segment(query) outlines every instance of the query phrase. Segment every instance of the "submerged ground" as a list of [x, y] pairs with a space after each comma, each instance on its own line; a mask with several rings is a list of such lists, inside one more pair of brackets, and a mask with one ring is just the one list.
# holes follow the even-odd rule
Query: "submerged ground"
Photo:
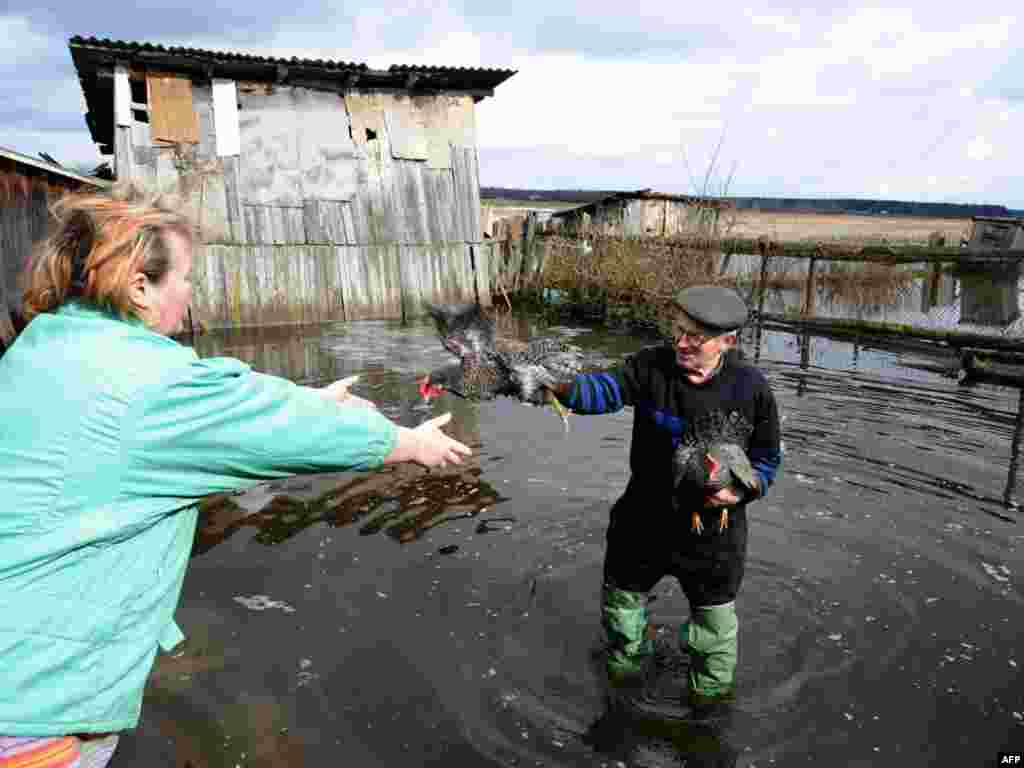
[[[1021, 649], [1024, 517], [1005, 503], [1019, 393], [986, 385], [965, 388], [941, 372], [945, 362], [826, 339], [765, 331], [758, 347], [748, 333], [743, 346], [769, 376], [780, 405], [785, 446], [784, 469], [767, 499], [750, 506], [750, 559], [738, 606], [741, 625], [738, 702], [727, 715], [702, 722], [609, 713], [595, 655], [600, 646], [598, 598], [607, 510], [626, 483], [631, 413], [575, 418], [567, 435], [553, 413], [504, 401], [476, 406], [446, 396], [427, 409], [418, 404], [414, 378], [446, 359], [428, 328], [370, 322], [259, 336], [203, 337], [199, 352], [238, 356], [262, 370], [313, 383], [359, 373], [357, 391], [407, 426], [452, 409], [451, 432], [475, 447], [475, 459], [458, 470], [429, 472], [408, 467], [372, 474], [293, 478], [208, 504], [177, 616], [189, 639], [173, 656], [161, 657], [148, 688], [140, 729], [124, 738], [112, 766], [465, 766], [732, 765], [957, 766], [990, 764], [999, 750], [1024, 749], [1024, 653]], [[591, 328], [556, 328], [607, 364], [651, 341]], [[666, 579], [656, 588], [652, 611], [671, 670], [672, 632], [688, 611], [677, 585]], [[682, 690], [663, 674], [650, 695], [670, 703]], [[523, 318], [513, 331], [536, 330]]]

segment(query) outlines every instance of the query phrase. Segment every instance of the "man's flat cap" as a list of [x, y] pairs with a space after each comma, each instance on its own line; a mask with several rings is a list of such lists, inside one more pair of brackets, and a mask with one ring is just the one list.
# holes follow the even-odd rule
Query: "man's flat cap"
[[745, 302], [734, 290], [724, 287], [708, 285], [699, 285], [680, 290], [673, 297], [675, 305], [700, 324], [711, 330], [726, 333], [741, 328], [748, 319], [748, 309]]

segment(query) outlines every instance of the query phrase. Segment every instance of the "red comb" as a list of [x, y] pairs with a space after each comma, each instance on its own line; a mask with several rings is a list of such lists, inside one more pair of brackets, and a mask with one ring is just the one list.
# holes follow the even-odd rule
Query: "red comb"
[[721, 467], [721, 463], [714, 458], [709, 454], [705, 456], [705, 464], [708, 474], [708, 479], [712, 481], [716, 479], [716, 475]]

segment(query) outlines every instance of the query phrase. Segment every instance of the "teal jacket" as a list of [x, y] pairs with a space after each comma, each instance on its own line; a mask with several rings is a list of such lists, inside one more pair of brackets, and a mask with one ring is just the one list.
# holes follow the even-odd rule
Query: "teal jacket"
[[264, 480], [301, 473], [375, 469], [395, 446], [396, 426], [372, 409], [347, 408], [283, 379], [253, 372], [247, 365], [230, 358], [199, 359], [193, 350], [133, 322], [73, 303], [51, 314], [37, 315], [0, 361], [0, 736], [36, 736], [123, 730], [138, 724], [144, 685], [159, 645], [166, 651], [184, 638], [173, 619], [195, 532], [198, 499], [204, 495], [243, 488]]

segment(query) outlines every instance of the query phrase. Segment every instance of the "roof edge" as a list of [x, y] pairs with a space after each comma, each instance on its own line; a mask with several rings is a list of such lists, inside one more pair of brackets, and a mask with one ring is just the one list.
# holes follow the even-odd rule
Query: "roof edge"
[[110, 186], [110, 182], [96, 177], [88, 177], [69, 170], [63, 167], [46, 162], [4, 147], [0, 146], [0, 156], [22, 164], [31, 166], [37, 169], [80, 181], [100, 187]]

